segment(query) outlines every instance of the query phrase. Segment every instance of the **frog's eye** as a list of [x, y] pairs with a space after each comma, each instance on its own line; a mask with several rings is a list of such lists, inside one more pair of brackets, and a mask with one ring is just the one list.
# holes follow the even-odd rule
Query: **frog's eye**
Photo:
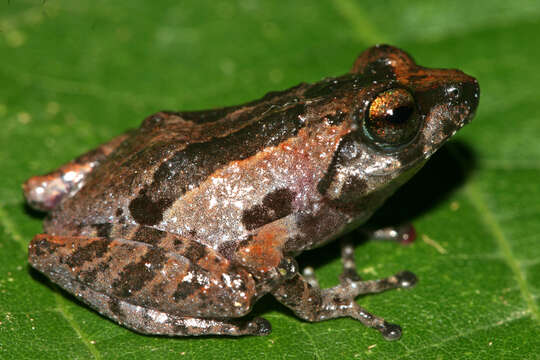
[[364, 132], [368, 137], [379, 145], [386, 148], [392, 148], [407, 144], [414, 138], [418, 131], [421, 120], [413, 97], [410, 92], [402, 88], [397, 88], [381, 92], [370, 104], [363, 126]]

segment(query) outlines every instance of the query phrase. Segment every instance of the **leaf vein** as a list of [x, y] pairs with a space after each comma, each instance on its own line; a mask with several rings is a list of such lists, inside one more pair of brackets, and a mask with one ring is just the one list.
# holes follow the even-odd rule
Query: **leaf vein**
[[317, 344], [314, 340], [310, 333], [305, 329], [306, 324], [302, 323], [300, 326], [301, 331], [306, 335], [306, 338], [308, 341], [312, 346], [314, 350], [313, 353], [315, 359], [322, 359], [321, 355], [317, 346]]
[[523, 297], [532, 316], [537, 322], [540, 321], [540, 311], [536, 303], [533, 298], [521, 266], [519, 261], [515, 256], [508, 240], [504, 234], [501, 227], [490, 210], [487, 206], [482, 195], [476, 187], [472, 185], [468, 185], [465, 190], [471, 200], [472, 204], [480, 215], [480, 218], [491, 232], [503, 255], [505, 261], [513, 273], [518, 283], [522, 297]]
[[84, 333], [75, 320], [72, 315], [68, 310], [65, 305], [65, 301], [59, 293], [56, 290], [54, 294], [56, 305], [56, 309], [59, 314], [65, 319], [72, 328], [88, 350], [92, 355], [94, 359], [100, 359], [102, 358], [100, 353], [88, 338], [86, 334]]
[[528, 310], [510, 314], [511, 315], [506, 318], [493, 323], [476, 327], [464, 332], [459, 329], [454, 329], [457, 331], [457, 335], [449, 336], [438, 342], [421, 347], [415, 349], [395, 359], [398, 360], [408, 358], [415, 354], [420, 353], [426, 349], [435, 348], [439, 347], [451, 341], [463, 338], [467, 338], [472, 335], [478, 332], [498, 327], [511, 322], [520, 320], [532, 314]]
[[365, 12], [358, 4], [359, 3], [352, 0], [334, 0], [333, 3], [341, 16], [347, 20], [352, 27], [356, 38], [361, 42], [370, 45], [378, 43], [383, 43], [387, 42], [386, 37], [381, 34], [375, 26], [369, 19]]
[[[480, 219], [492, 234], [502, 254], [504, 260], [514, 275], [518, 284], [522, 296], [532, 317], [536, 322], [540, 322], [540, 311], [533, 297], [519, 261], [513, 252], [509, 242], [503, 231], [501, 226], [488, 206], [484, 197], [480, 190], [470, 182], [465, 188], [465, 192], [471, 202], [472, 206], [476, 209], [480, 217]], [[465, 166], [464, 161], [458, 152], [451, 150], [463, 169]]]
[[17, 243], [26, 251], [28, 245], [21, 234], [18, 231], [15, 225], [8, 216], [8, 214], [2, 205], [0, 205], [0, 224], [4, 227], [6, 232], [10, 235], [13, 240]]

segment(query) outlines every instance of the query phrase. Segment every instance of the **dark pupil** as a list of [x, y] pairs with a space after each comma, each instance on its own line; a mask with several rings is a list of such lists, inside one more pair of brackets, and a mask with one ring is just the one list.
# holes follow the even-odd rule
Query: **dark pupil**
[[396, 125], [405, 123], [409, 118], [413, 112], [414, 110], [412, 106], [408, 105], [404, 105], [388, 111], [387, 112], [385, 116], [385, 121]]

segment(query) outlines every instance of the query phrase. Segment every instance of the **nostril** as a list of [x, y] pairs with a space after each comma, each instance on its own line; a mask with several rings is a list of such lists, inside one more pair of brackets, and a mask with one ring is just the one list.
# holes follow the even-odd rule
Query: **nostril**
[[479, 86], [477, 81], [473, 78], [466, 75], [465, 74], [465, 78], [460, 81], [447, 84], [444, 90], [445, 96], [449, 103], [454, 105], [465, 106], [470, 114], [474, 114], [479, 102]]
[[458, 84], [449, 84], [445, 89], [445, 93], [447, 98], [451, 100], [449, 101], [458, 101], [460, 97], [461, 92], [460, 89], [460, 85]]

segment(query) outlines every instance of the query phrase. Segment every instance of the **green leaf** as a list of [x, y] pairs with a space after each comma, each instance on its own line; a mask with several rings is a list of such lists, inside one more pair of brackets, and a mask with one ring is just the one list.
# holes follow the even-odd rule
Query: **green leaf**
[[[540, 322], [540, 248], [538, 244], [540, 229], [540, 86], [539, 60], [540, 2], [495, 0], [442, 2], [337, 0], [325, 2], [215, 1], [180, 2], [114, 1], [4, 0], [0, 5], [0, 165], [0, 358], [98, 358], [313, 358], [442, 359], [467, 358], [538, 358]], [[479, 79], [482, 92], [478, 116], [378, 213], [377, 221], [388, 224], [402, 219], [414, 222], [420, 238], [410, 247], [387, 243], [357, 243], [356, 260], [366, 279], [387, 276], [407, 267], [421, 278], [415, 289], [394, 291], [357, 299], [368, 310], [404, 327], [402, 340], [388, 343], [377, 333], [348, 318], [316, 323], [302, 322], [270, 297], [262, 299], [253, 312], [265, 317], [274, 325], [272, 334], [265, 337], [221, 338], [169, 338], [138, 335], [107, 320], [66, 294], [30, 268], [26, 263], [27, 245], [34, 234], [41, 232], [41, 218], [25, 208], [19, 186], [26, 178], [50, 170], [137, 124], [147, 115], [162, 109], [197, 109], [236, 104], [303, 81], [310, 81], [347, 72], [358, 53], [377, 42], [388, 42], [408, 50], [423, 66], [459, 68]], [[302, 255], [301, 264], [313, 263], [323, 286], [336, 285], [341, 266], [337, 244]]]

